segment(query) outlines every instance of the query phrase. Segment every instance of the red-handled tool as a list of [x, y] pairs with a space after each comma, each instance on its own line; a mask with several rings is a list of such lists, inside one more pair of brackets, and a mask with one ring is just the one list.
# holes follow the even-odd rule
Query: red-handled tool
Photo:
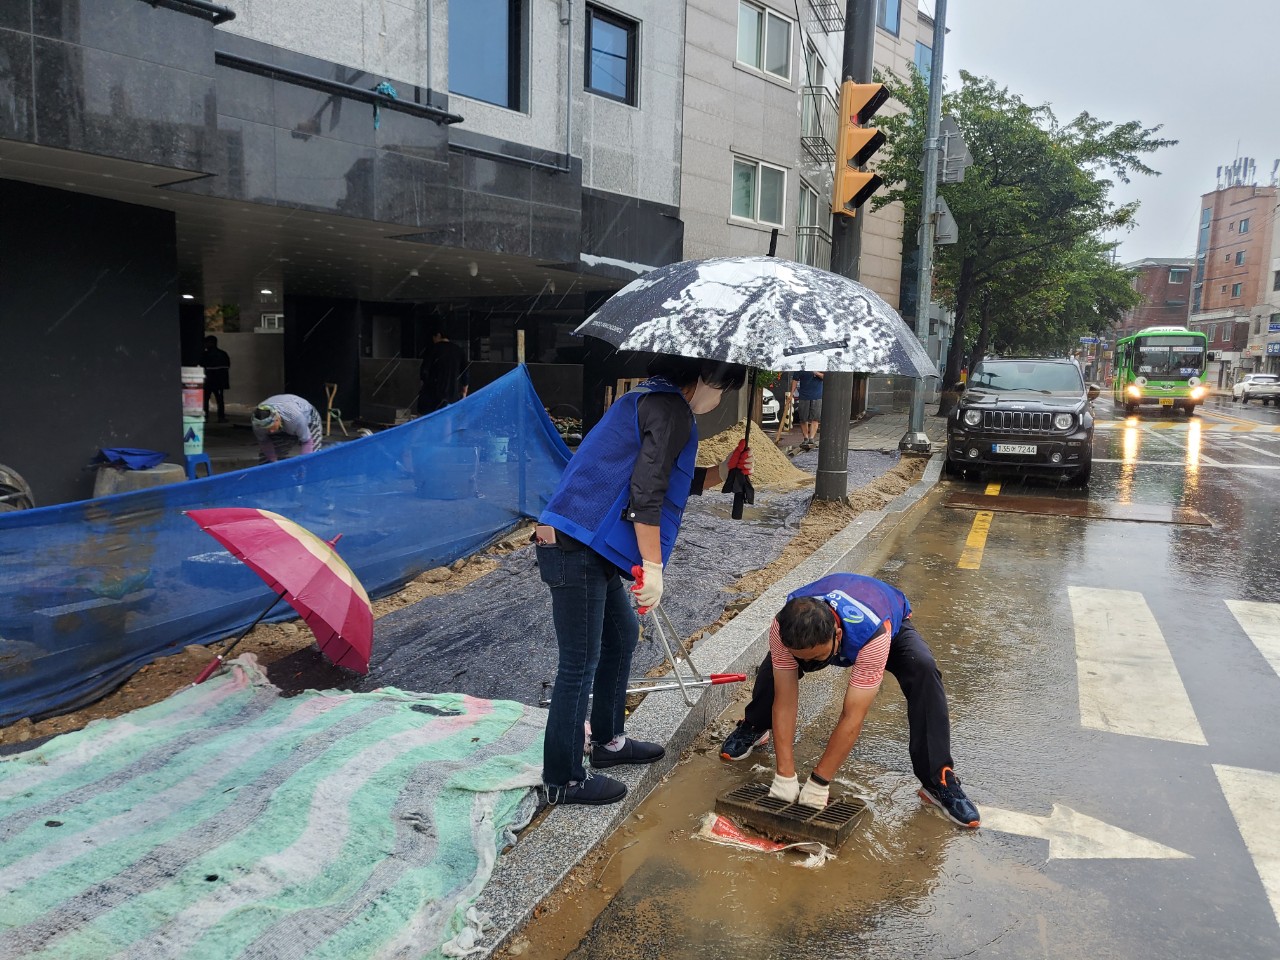
[[[644, 573], [642, 565], [634, 565], [631, 571], [634, 580], [634, 584], [630, 589], [634, 594], [644, 587]], [[650, 608], [646, 606], [640, 606], [637, 608], [639, 615], [644, 615], [648, 613]]]

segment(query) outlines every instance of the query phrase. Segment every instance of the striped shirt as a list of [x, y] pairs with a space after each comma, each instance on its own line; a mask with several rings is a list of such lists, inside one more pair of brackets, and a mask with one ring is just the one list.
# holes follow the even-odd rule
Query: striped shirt
[[274, 461], [288, 456], [296, 444], [304, 454], [319, 450], [323, 446], [321, 421], [317, 409], [303, 398], [292, 394], [283, 394], [269, 397], [261, 403], [277, 410], [281, 421], [281, 428], [273, 434], [265, 427], [254, 426], [253, 431], [260, 447], [262, 461]]
[[[891, 623], [886, 620], [879, 631], [861, 648], [850, 670], [849, 686], [869, 689], [879, 687], [883, 677], [891, 644]], [[776, 617], [770, 626], [769, 643], [772, 664], [775, 669], [786, 670], [798, 670], [799, 665], [792, 653], [782, 642]]]

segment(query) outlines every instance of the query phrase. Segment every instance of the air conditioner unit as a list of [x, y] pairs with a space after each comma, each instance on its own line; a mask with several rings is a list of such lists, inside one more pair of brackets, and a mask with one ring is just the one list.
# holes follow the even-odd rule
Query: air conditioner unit
[[284, 327], [284, 314], [280, 313], [264, 313], [260, 315], [260, 324], [254, 328], [254, 333], [283, 333]]

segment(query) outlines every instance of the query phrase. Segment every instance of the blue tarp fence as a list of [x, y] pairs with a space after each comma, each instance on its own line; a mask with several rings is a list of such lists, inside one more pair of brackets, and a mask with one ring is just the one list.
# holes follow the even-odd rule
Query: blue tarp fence
[[143, 664], [188, 645], [221, 640], [248, 625], [274, 598], [264, 583], [181, 512], [189, 508], [247, 506], [276, 511], [326, 539], [344, 534], [337, 548], [373, 596], [388, 594], [426, 570], [469, 554], [525, 516], [537, 516], [553, 490], [570, 455], [538, 399], [526, 370], [520, 367], [457, 404], [373, 436], [339, 444], [310, 455], [194, 481], [103, 498], [0, 515], [0, 724], [67, 711], [104, 695]]

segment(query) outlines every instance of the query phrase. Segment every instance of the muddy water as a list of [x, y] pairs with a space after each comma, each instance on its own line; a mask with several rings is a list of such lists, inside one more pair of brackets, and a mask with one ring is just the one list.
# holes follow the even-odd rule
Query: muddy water
[[[750, 761], [733, 764], [719, 760], [718, 745], [742, 710], [735, 706], [685, 755], [662, 787], [582, 866], [510, 945], [510, 954], [543, 960], [602, 958], [905, 957], [954, 957], [981, 945], [998, 945], [978, 954], [991, 956], [1056, 955], [1057, 924], [1040, 914], [1036, 900], [1056, 893], [1040, 871], [1045, 851], [1034, 843], [961, 830], [919, 801], [909, 763], [905, 709], [895, 681], [888, 676], [835, 789], [864, 797], [871, 807], [833, 862], [807, 870], [799, 853], [763, 854], [715, 845], [694, 836], [718, 794], [751, 779], [767, 782], [772, 775], [772, 752], [758, 749]], [[937, 655], [952, 706], [953, 744], [962, 778], [965, 758], [1001, 738], [1026, 739], [1000, 772], [973, 770], [978, 798], [1004, 776], [1014, 784], [1034, 784], [1047, 747], [1018, 720], [1027, 699], [1052, 701], [1062, 690], [1062, 671], [1041, 661], [1026, 639], [1040, 631], [1049, 612], [1025, 604], [992, 602], [1016, 581], [1015, 595], [1030, 588], [1010, 571], [1006, 580], [972, 582], [959, 592], [936, 584], [937, 564], [953, 564], [971, 515], [935, 510], [936, 524], [923, 524], [906, 546], [895, 536], [863, 567], [901, 586], [913, 601], [916, 622]], [[795, 752], [802, 772], [812, 768], [838, 715], [846, 671], [827, 671], [804, 678], [801, 698], [813, 700]], [[1014, 953], [1000, 952], [999, 942], [1016, 927]], [[1024, 677], [1020, 696], [1009, 696], [1012, 676]]]

